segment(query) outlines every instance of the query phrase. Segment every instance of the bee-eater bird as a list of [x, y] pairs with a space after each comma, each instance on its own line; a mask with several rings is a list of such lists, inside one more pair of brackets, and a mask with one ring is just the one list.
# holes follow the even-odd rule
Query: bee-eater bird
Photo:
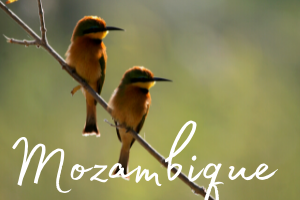
[[[117, 134], [119, 139], [122, 144], [120, 155], [119, 162], [122, 166], [124, 170], [124, 173], [126, 176], [128, 169], [129, 151], [135, 140], [132, 135], [128, 132], [128, 128], [131, 128], [138, 133], [139, 133], [142, 128], [148, 113], [149, 108], [151, 103], [151, 98], [149, 90], [154, 85], [156, 81], [172, 81], [167, 79], [162, 78], [154, 77], [151, 71], [143, 67], [133, 67], [125, 72], [121, 81], [120, 85], [115, 90], [110, 99], [109, 103], [108, 103], [111, 110], [111, 114], [117, 126], [120, 125], [127, 128], [116, 128]], [[121, 168], [117, 167], [114, 173], [115, 175]]]
[[[78, 75], [82, 77], [96, 92], [100, 95], [104, 82], [106, 70], [106, 63], [107, 59], [106, 48], [102, 41], [108, 33], [108, 31], [123, 30], [123, 29], [115, 27], [111, 27], [107, 26], [104, 20], [96, 16], [87, 16], [79, 20], [75, 28], [71, 39], [71, 43], [66, 53], [66, 63], [76, 71]], [[85, 126], [83, 130], [83, 135], [87, 136], [88, 135], [96, 134], [96, 136], [100, 136], [97, 125], [96, 120], [96, 100], [82, 87], [82, 91], [86, 99], [86, 105], [87, 113]], [[71, 91], [72, 95], [78, 90], [81, 89], [81, 85], [78, 85]]]

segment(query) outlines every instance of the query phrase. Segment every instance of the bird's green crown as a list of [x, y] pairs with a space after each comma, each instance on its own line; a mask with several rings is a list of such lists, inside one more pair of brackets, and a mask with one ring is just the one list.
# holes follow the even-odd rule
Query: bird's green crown
[[143, 67], [134, 67], [126, 71], [122, 79], [121, 83], [119, 87], [129, 85], [137, 87], [148, 90], [155, 85], [156, 81], [171, 81], [171, 80], [163, 78], [155, 77], [151, 71]]
[[136, 66], [126, 71], [122, 79], [122, 84], [128, 84], [140, 82], [149, 82], [149, 80], [152, 80], [154, 76], [153, 77], [153, 73], [149, 70], [143, 67], [138, 67]]

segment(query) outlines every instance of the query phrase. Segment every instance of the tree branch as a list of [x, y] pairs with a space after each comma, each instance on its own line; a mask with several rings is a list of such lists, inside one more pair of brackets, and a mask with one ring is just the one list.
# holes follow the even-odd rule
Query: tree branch
[[30, 40], [30, 41], [23, 39], [25, 40], [17, 40], [12, 38], [6, 37], [8, 36], [3, 35], [7, 40], [8, 43], [16, 44], [25, 45], [26, 47], [30, 45], [37, 45], [38, 47], [38, 43], [34, 40]]
[[[42, 6], [41, 0], [37, 0], [39, 9], [40, 27], [42, 37], [40, 37], [28, 26], [17, 16], [9, 9], [5, 5], [1, 0], [0, 3], [0, 7], [16, 22], [30, 35], [35, 39], [31, 41], [23, 40], [18, 40], [4, 36], [7, 40], [7, 42], [14, 44], [19, 44], [27, 46], [30, 45], [42, 46], [59, 62], [63, 69], [67, 71], [67, 73], [83, 86], [95, 99], [110, 115], [111, 113], [111, 109], [103, 99], [71, 68], [65, 63], [64, 59], [60, 57], [58, 53], [49, 45], [47, 41], [45, 23], [44, 18], [44, 14]], [[165, 167], [167, 168], [168, 164], [163, 156], [162, 156], [143, 139], [134, 130], [130, 129], [130, 132], [135, 139], [159, 162]], [[204, 198], [206, 194], [205, 188], [199, 186], [193, 182], [190, 181], [185, 174], [181, 173], [177, 176], [181, 180], [191, 188], [195, 194], [202, 195]], [[173, 167], [171, 171], [175, 174], [177, 173], [177, 169]], [[209, 200], [214, 200], [213, 196], [209, 196]]]
[[36, 1], [38, 2], [39, 13], [40, 25], [40, 29], [42, 36], [42, 41], [46, 42], [44, 43], [47, 44], [46, 32], [45, 23], [44, 16], [44, 12], [42, 6], [41, 0]]

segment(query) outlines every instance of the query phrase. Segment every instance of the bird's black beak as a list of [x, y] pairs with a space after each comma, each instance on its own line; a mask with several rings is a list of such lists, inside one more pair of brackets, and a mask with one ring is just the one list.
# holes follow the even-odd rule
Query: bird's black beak
[[108, 26], [106, 26], [105, 30], [114, 31], [126, 31], [124, 29], [116, 27]]
[[166, 81], [171, 82], [173, 81], [168, 79], [157, 77], [155, 77], [151, 80], [156, 81]]

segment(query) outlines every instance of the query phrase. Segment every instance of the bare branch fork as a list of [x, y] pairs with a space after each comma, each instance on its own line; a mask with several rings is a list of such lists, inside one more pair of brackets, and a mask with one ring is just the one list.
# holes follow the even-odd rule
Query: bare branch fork
[[[42, 6], [41, 0], [37, 0], [38, 4], [40, 23], [41, 37], [39, 36], [28, 26], [16, 15], [9, 9], [5, 5], [1, 0], [0, 3], [0, 7], [16, 22], [30, 35], [31, 35], [34, 40], [19, 40], [11, 38], [4, 36], [7, 40], [8, 43], [25, 45], [26, 46], [33, 45], [38, 47], [41, 46], [45, 49], [59, 62], [63, 69], [67, 71], [70, 75], [72, 77], [84, 87], [94, 98], [109, 114], [111, 114], [111, 110], [103, 98], [96, 93], [74, 70], [67, 65], [62, 57], [49, 45], [47, 41], [44, 14]], [[134, 131], [135, 130], [130, 129], [130, 133], [153, 157], [165, 167], [167, 168], [168, 164], [163, 156], [162, 156]], [[199, 186], [193, 182], [190, 181], [185, 174], [181, 173], [177, 176], [181, 180], [191, 188], [195, 194], [202, 195], [204, 198], [206, 194], [205, 188]], [[172, 173], [176, 174], [178, 170], [176, 168], [172, 168]], [[213, 196], [209, 196], [209, 200], [214, 200]]]

